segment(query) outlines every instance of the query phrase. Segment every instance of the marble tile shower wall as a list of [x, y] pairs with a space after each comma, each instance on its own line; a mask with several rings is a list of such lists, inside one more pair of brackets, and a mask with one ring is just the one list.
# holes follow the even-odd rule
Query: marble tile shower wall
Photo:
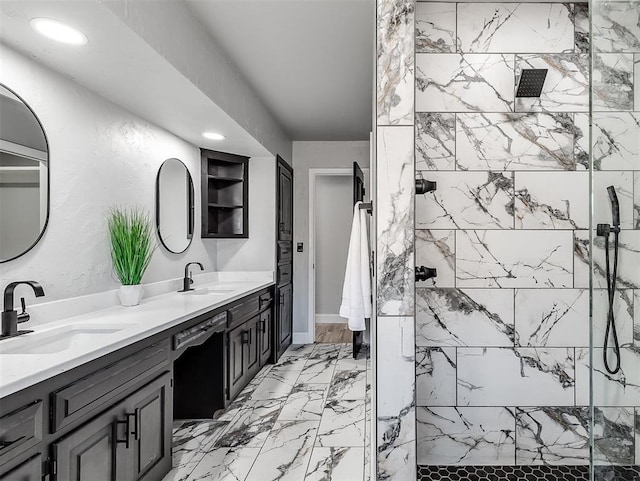
[[[415, 198], [415, 263], [438, 269], [436, 279], [416, 283], [416, 380], [417, 460], [419, 465], [580, 465], [589, 463], [589, 105], [589, 27], [587, 3], [443, 3], [420, 1], [416, 2], [415, 155], [416, 176], [437, 182], [438, 190]], [[595, 222], [611, 223], [606, 187], [614, 184], [620, 198], [622, 217], [619, 282], [616, 304], [623, 370], [616, 376], [607, 375], [602, 364], [602, 348], [594, 348], [595, 461], [601, 464], [640, 465], [640, 41], [640, 9], [636, 2], [604, 2], [594, 17], [593, 140]], [[595, 239], [594, 343], [603, 345], [607, 305], [604, 271], [604, 241]], [[516, 80], [523, 68], [546, 68], [548, 73], [541, 98], [515, 98]]]

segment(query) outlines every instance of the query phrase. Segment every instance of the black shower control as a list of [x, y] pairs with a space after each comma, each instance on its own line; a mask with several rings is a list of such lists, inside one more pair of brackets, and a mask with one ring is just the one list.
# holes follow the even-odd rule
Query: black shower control
[[437, 188], [437, 183], [433, 181], [429, 181], [424, 179], [415, 179], [415, 189], [417, 195], [435, 191]]
[[437, 271], [435, 268], [431, 268], [423, 266], [415, 266], [415, 281], [424, 281], [433, 278], [437, 277]]

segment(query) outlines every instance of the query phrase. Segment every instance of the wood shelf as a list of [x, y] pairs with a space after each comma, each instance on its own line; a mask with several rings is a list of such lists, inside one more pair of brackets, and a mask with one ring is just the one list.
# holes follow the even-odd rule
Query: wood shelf
[[201, 149], [202, 205], [202, 229], [201, 238], [248, 238], [248, 157], [205, 149]]

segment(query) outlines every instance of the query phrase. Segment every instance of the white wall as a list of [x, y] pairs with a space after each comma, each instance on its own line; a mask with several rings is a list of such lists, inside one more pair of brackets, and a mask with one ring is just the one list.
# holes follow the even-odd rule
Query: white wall
[[276, 177], [275, 168], [276, 164], [275, 157], [253, 157], [249, 161], [249, 239], [223, 239], [217, 240], [217, 265], [219, 271], [273, 271], [275, 267], [275, 238], [276, 234], [275, 203]]
[[352, 207], [353, 197], [352, 188], [353, 180], [351, 176], [330, 175], [317, 177], [315, 188], [315, 248], [316, 252], [315, 273], [315, 301], [316, 321], [346, 321], [346, 319], [336, 319], [342, 298], [342, 289], [349, 243], [352, 220]]
[[357, 161], [363, 169], [369, 166], [369, 141], [321, 142], [302, 141], [293, 143], [294, 190], [294, 247], [299, 242], [304, 242], [304, 252], [294, 254], [294, 316], [293, 325], [294, 333], [305, 336], [308, 330], [308, 277], [309, 213], [309, 168], [351, 168], [353, 161]]
[[[37, 280], [43, 285], [46, 295], [41, 301], [48, 301], [114, 289], [119, 284], [113, 279], [106, 231], [105, 214], [112, 205], [138, 205], [147, 208], [155, 220], [155, 180], [158, 169], [164, 160], [174, 157], [183, 161], [190, 170], [195, 186], [200, 186], [200, 157], [198, 148], [140, 118], [60, 75], [0, 44], [0, 81], [20, 94], [39, 116], [48, 137], [50, 147], [51, 203], [49, 227], [41, 240], [28, 254], [0, 266], [0, 286], [14, 280]], [[216, 268], [216, 242], [204, 242], [196, 235], [188, 251], [180, 255], [171, 254], [162, 248], [158, 248], [143, 281], [147, 283], [181, 276], [185, 261], [202, 261], [208, 271]], [[196, 212], [200, 212], [200, 196], [196, 195]], [[196, 214], [196, 232], [200, 232], [200, 217]]]

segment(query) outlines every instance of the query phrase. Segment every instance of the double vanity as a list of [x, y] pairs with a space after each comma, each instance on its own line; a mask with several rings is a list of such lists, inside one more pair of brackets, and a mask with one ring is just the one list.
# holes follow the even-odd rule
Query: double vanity
[[33, 326], [35, 332], [0, 341], [0, 481], [39, 481], [44, 478], [53, 481], [99, 481], [160, 480], [171, 468], [171, 440], [173, 419], [212, 419], [217, 410], [225, 408], [260, 369], [265, 364], [274, 360], [277, 327], [274, 323], [274, 284], [270, 273], [255, 273], [260, 275], [224, 276], [207, 284], [200, 283], [193, 291], [167, 293], [147, 298], [134, 309], [115, 306]]

